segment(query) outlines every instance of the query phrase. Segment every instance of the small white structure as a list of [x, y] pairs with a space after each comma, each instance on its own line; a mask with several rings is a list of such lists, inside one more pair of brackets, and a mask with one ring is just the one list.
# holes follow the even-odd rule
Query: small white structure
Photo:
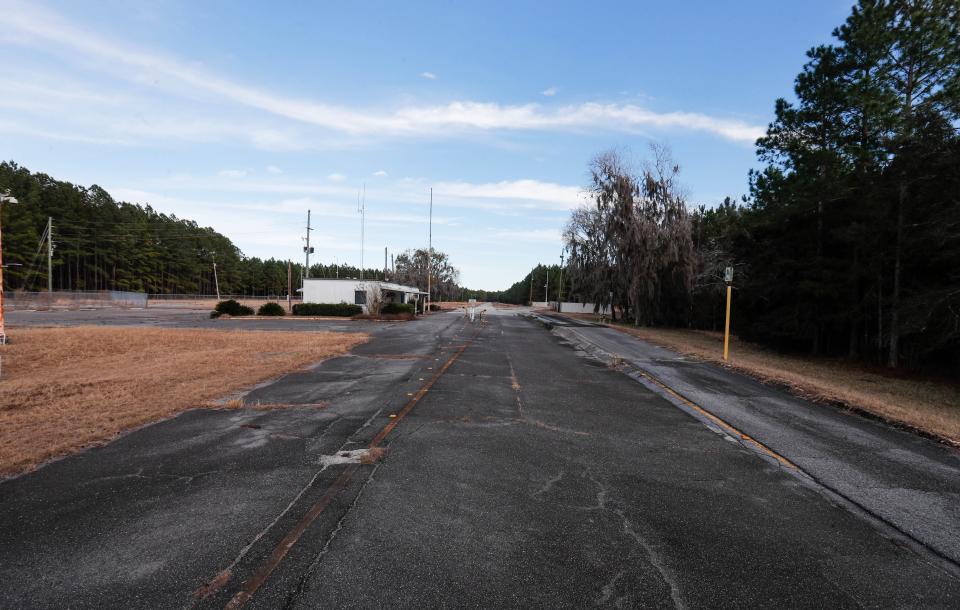
[[417, 312], [422, 308], [421, 299], [426, 293], [416, 287], [375, 280], [309, 278], [304, 280], [304, 285], [301, 290], [303, 303], [319, 303], [336, 304], [343, 303], [361, 305], [365, 314], [368, 312], [366, 304], [368, 291], [375, 286], [379, 287], [384, 303], [391, 302], [409, 304], [413, 304]]
[[[595, 303], [563, 302], [559, 304], [559, 311], [565, 313], [595, 313]], [[609, 305], [599, 311], [599, 314], [610, 315], [610, 307]]]

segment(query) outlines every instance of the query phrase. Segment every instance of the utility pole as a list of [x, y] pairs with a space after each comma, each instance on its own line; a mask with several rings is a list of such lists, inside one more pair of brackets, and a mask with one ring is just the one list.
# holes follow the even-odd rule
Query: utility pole
[[48, 217], [47, 232], [47, 277], [48, 291], [52, 296], [53, 288], [52, 265], [53, 242], [52, 244], [52, 217]]
[[529, 295], [528, 302], [532, 304], [533, 288], [534, 274], [534, 270], [532, 270], [530, 275], [529, 290]]
[[430, 193], [428, 241], [427, 268], [428, 281], [427, 302], [427, 311], [429, 311], [431, 303], [432, 295], [431, 289], [432, 283], [432, 209], [433, 201], [432, 188], [431, 186]]
[[212, 257], [213, 271], [215, 282], [215, 287], [217, 298], [218, 303], [221, 299], [218, 280], [217, 270], [215, 258], [215, 252], [211, 252]]
[[292, 263], [288, 259], [287, 297], [288, 313], [292, 313]]
[[305, 256], [305, 267], [303, 277], [305, 279], [309, 278], [310, 268], [309, 260], [311, 252], [312, 254], [314, 249], [310, 247], [310, 232], [312, 231], [311, 226], [311, 211], [308, 210], [307, 224], [306, 229], [306, 244], [304, 248]]
[[384, 252], [384, 270], [383, 274], [384, 280], [385, 282], [387, 278], [388, 268], [388, 249], [385, 245]]
[[545, 302], [547, 307], [549, 307], [548, 293], [549, 281], [549, 269], [547, 266], [546, 270], [545, 291]]

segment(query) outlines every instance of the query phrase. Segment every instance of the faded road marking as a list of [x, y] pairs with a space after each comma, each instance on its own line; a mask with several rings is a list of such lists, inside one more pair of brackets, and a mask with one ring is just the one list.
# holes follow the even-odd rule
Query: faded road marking
[[[270, 556], [256, 571], [253, 575], [225, 606], [225, 610], [235, 610], [244, 606], [277, 568], [290, 550], [299, 540], [310, 525], [318, 518], [337, 495], [346, 488], [359, 468], [359, 464], [351, 463], [332, 485], [287, 534], [274, 549]], [[367, 448], [371, 450], [379, 446], [401, 421], [460, 356], [479, 334], [481, 329], [477, 329], [471, 338], [458, 347], [443, 365], [417, 392], [371, 441]]]

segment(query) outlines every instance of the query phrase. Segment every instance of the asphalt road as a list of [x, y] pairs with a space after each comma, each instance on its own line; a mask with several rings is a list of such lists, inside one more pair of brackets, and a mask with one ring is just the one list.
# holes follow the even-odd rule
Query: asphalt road
[[[653, 389], [591, 357], [533, 320], [492, 312], [483, 323], [470, 324], [455, 314], [440, 314], [409, 324], [388, 325], [352, 354], [258, 389], [251, 399], [307, 405], [272, 411], [193, 411], [0, 485], [0, 607], [248, 607], [252, 608], [485, 607], [958, 607], [960, 580], [952, 564], [833, 497], [828, 491], [694, 418]], [[350, 451], [372, 446], [387, 449], [382, 462], [358, 464]]]
[[[812, 403], [738, 373], [684, 357], [609, 328], [592, 325], [558, 326], [554, 332], [586, 349], [598, 348], [609, 355], [616, 355], [708, 411], [792, 462], [802, 473], [848, 502], [891, 525], [931, 551], [960, 565], [960, 450], [832, 406]], [[639, 381], [653, 387], [649, 380], [639, 377]]]

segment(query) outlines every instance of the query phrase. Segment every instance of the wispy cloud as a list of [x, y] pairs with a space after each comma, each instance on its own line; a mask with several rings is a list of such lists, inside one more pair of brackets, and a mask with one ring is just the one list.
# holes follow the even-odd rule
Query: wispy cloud
[[265, 168], [268, 173], [275, 175], [278, 175], [283, 173], [282, 169], [275, 165], [269, 165]]
[[431, 80], [435, 80], [438, 78], [436, 74], [428, 71], [420, 72], [420, 76], [425, 79]]
[[575, 208], [584, 201], [584, 191], [579, 187], [569, 186], [529, 179], [490, 183], [442, 182], [434, 186], [435, 196], [457, 199], [478, 200], [511, 201], [520, 207], [565, 210]]
[[[531, 179], [522, 179], [483, 183], [460, 181], [444, 181], [434, 182], [420, 178], [402, 178], [375, 182], [366, 184], [367, 201], [374, 203], [427, 206], [430, 186], [434, 188], [434, 198], [438, 205], [456, 208], [483, 210], [501, 215], [514, 216], [542, 212], [550, 213], [567, 211], [584, 204], [586, 193], [579, 187]], [[351, 201], [356, 198], [356, 188], [345, 184], [346, 179], [320, 181], [289, 178], [235, 180], [218, 177], [201, 177], [184, 176], [175, 178], [166, 177], [156, 183], [153, 188], [191, 193], [204, 192], [227, 193], [239, 193], [286, 200], [309, 197], [319, 197], [326, 200]]]
[[557, 88], [555, 87], [550, 87], [543, 91], [542, 90], [542, 95], [547, 97], [551, 97], [555, 96], [557, 92]]
[[[5, 14], [3, 40], [82, 55], [88, 60], [99, 61], [102, 69], [121, 72], [125, 78], [179, 96], [194, 96], [201, 93], [289, 120], [352, 136], [439, 137], [472, 130], [557, 131], [592, 129], [633, 132], [648, 129], [701, 131], [737, 142], [752, 142], [764, 132], [764, 127], [739, 120], [683, 111], [658, 112], [633, 104], [592, 102], [558, 107], [546, 107], [538, 104], [504, 105], [492, 102], [456, 101], [438, 105], [410, 105], [392, 109], [357, 109], [285, 96], [232, 81], [195, 64], [125, 45], [70, 23], [57, 14], [30, 4], [15, 3]], [[278, 129], [264, 129], [255, 136], [255, 142], [266, 148], [289, 146], [288, 135]], [[423, 72], [423, 78], [437, 77], [433, 73]]]
[[220, 170], [217, 174], [218, 176], [228, 178], [241, 178], [247, 176], [249, 172], [247, 170], [229, 169]]
[[387, 172], [383, 170], [379, 170], [375, 172], [374, 171], [372, 175], [378, 177], [384, 177], [389, 176]]
[[327, 180], [333, 182], [337, 182], [337, 183], [345, 181], [347, 177], [345, 175], [338, 173], [332, 173], [327, 176]]

